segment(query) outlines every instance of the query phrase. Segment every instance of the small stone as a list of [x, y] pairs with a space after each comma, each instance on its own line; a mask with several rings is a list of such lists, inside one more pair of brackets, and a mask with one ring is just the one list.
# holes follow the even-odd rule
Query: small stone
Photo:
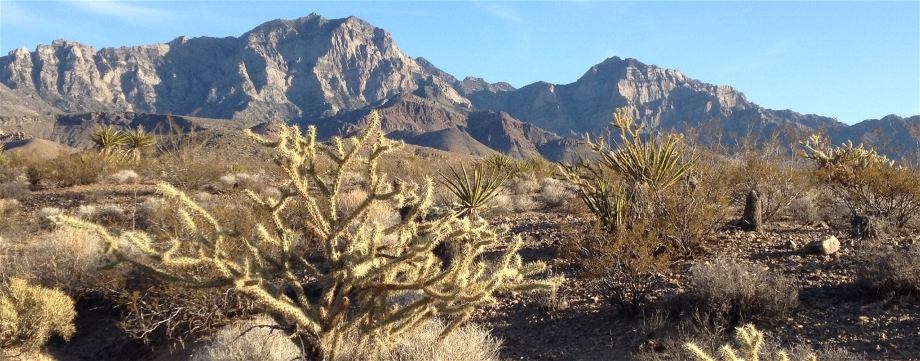
[[840, 248], [840, 242], [835, 236], [831, 236], [823, 240], [816, 240], [806, 245], [803, 249], [806, 254], [821, 255], [830, 255], [836, 253]]

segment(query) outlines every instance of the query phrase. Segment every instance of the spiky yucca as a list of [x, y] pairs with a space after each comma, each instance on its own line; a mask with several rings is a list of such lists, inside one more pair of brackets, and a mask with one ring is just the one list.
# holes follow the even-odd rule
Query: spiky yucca
[[[275, 160], [289, 180], [278, 199], [246, 191], [257, 213], [264, 213], [271, 221], [260, 223], [250, 236], [231, 230], [184, 193], [169, 184], [158, 185], [164, 196], [175, 204], [177, 213], [191, 237], [162, 237], [129, 230], [117, 236], [100, 226], [69, 217], [56, 217], [56, 222], [97, 232], [116, 262], [124, 262], [176, 284], [192, 287], [219, 287], [242, 293], [261, 303], [265, 309], [304, 342], [313, 357], [331, 359], [345, 332], [357, 332], [365, 344], [385, 344], [436, 316], [450, 319], [445, 335], [469, 318], [474, 308], [492, 302], [498, 292], [553, 289], [562, 279], [534, 279], [547, 267], [541, 263], [524, 263], [517, 253], [522, 243], [517, 237], [497, 261], [490, 261], [480, 255], [498, 245], [499, 233], [482, 220], [448, 217], [428, 220], [425, 216], [431, 203], [433, 181], [429, 180], [421, 186], [391, 178], [377, 170], [378, 161], [403, 145], [385, 138], [380, 131], [377, 112], [371, 114], [368, 128], [352, 139], [334, 138], [330, 146], [318, 143], [314, 126], [303, 135], [298, 127], [281, 126], [278, 139], [272, 140], [247, 132], [256, 142], [276, 151]], [[364, 175], [363, 197], [352, 210], [343, 213], [336, 209], [345, 178], [356, 172]], [[395, 209], [407, 210], [399, 222], [390, 226], [368, 220], [374, 203], [389, 203]], [[281, 213], [292, 204], [302, 208], [307, 219], [298, 221], [302, 228], [292, 229]], [[448, 267], [432, 251], [439, 244], [451, 244], [457, 251]], [[305, 239], [315, 243], [318, 247], [303, 246]]]
[[452, 167], [448, 168], [449, 173], [442, 176], [442, 182], [460, 203], [458, 214], [463, 217], [472, 218], [478, 218], [481, 210], [486, 207], [489, 201], [499, 194], [502, 184], [508, 178], [500, 168], [478, 164], [468, 168], [463, 164], [459, 168]]
[[593, 140], [588, 135], [584, 141], [599, 159], [598, 163], [590, 163], [582, 160], [571, 166], [560, 165], [559, 170], [564, 177], [578, 188], [579, 196], [594, 214], [598, 216], [610, 231], [614, 231], [628, 219], [627, 211], [631, 211], [632, 216], [639, 216], [640, 203], [644, 203], [642, 198], [650, 191], [654, 193], [663, 191], [684, 177], [693, 168], [693, 160], [685, 157], [680, 136], [671, 134], [662, 139], [643, 140], [640, 134], [643, 126], [634, 126], [626, 108], [618, 108], [614, 114], [612, 125], [619, 130], [620, 143], [614, 148], [604, 136]]
[[692, 166], [692, 162], [685, 160], [681, 150], [681, 136], [674, 134], [669, 134], [663, 139], [642, 140], [640, 133], [644, 125], [634, 126], [626, 108], [618, 108], [614, 114], [613, 124], [620, 132], [620, 143], [618, 148], [610, 149], [605, 139], [600, 137], [596, 142], [587, 137], [586, 143], [596, 154], [600, 155], [602, 162], [608, 167], [635, 183], [645, 183], [656, 189], [663, 189], [669, 187], [684, 176]]
[[[723, 361], [760, 361], [764, 343], [764, 334], [751, 324], [737, 328], [736, 334], [736, 338], [742, 349], [737, 350], [729, 345], [724, 345], [720, 347], [719, 352]], [[685, 348], [699, 361], [717, 361], [716, 357], [709, 354], [693, 342], [685, 344]], [[789, 354], [781, 350], [772, 359], [776, 359], [782, 361], [790, 361]], [[810, 354], [804, 357], [801, 361], [817, 361], [817, 356]]]
[[94, 131], [90, 136], [91, 141], [94, 143], [99, 152], [105, 155], [110, 155], [121, 148], [125, 144], [126, 138], [125, 133], [111, 126], [105, 126]]
[[140, 159], [143, 152], [153, 147], [156, 143], [155, 137], [151, 134], [146, 132], [140, 127], [123, 133], [124, 137], [123, 145], [126, 158], [132, 159], [136, 161]]

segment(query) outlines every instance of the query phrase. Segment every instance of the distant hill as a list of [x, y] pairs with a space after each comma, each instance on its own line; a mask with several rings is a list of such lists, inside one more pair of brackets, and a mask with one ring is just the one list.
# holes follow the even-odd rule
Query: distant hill
[[718, 135], [719, 141], [730, 143], [744, 136], [767, 137], [776, 132], [797, 133], [826, 132], [836, 142], [848, 140], [871, 142], [894, 156], [919, 149], [918, 117], [903, 118], [892, 116], [848, 126], [830, 117], [762, 108], [730, 86], [709, 84], [686, 76], [678, 70], [665, 69], [633, 59], [609, 58], [591, 68], [571, 84], [534, 83], [518, 89], [506, 83], [490, 83], [477, 77], [456, 78], [424, 59], [405, 55], [388, 32], [355, 17], [332, 20], [314, 14], [294, 20], [271, 20], [235, 38], [180, 37], [167, 43], [140, 46], [98, 49], [72, 41], [58, 40], [49, 45], [40, 45], [33, 51], [19, 48], [0, 58], [0, 128], [9, 131], [44, 123], [36, 133], [71, 144], [87, 132], [75, 119], [92, 123], [129, 116], [132, 122], [169, 113], [189, 117], [224, 119], [243, 127], [263, 122], [292, 122], [317, 125], [323, 135], [340, 134], [360, 125], [371, 109], [379, 109], [384, 117], [384, 129], [407, 142], [474, 155], [489, 153], [482, 147], [519, 157], [541, 155], [558, 161], [578, 150], [578, 138], [584, 133], [597, 133], [607, 125], [614, 109], [624, 106], [649, 129], [702, 130]]

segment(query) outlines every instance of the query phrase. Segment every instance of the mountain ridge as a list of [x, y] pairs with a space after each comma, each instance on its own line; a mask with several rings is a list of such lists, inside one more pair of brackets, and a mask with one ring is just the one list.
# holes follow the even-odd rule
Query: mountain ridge
[[[896, 144], [893, 149], [920, 150], [920, 132], [908, 131], [920, 127], [918, 117], [881, 118], [848, 126], [833, 118], [761, 107], [730, 86], [709, 84], [686, 76], [678, 70], [662, 68], [631, 58], [611, 57], [593, 66], [574, 82], [563, 84], [537, 82], [516, 88], [505, 82], [491, 83], [471, 75], [460, 80], [421, 57], [411, 58], [400, 49], [389, 32], [356, 17], [327, 19], [314, 13], [302, 18], [269, 20], [236, 37], [178, 37], [168, 42], [136, 46], [96, 48], [73, 41], [57, 40], [34, 50], [16, 49], [0, 59], [0, 127], [5, 119], [53, 119], [71, 114], [96, 112], [170, 114], [251, 122], [284, 121], [316, 125], [328, 135], [358, 125], [372, 108], [384, 113], [386, 131], [407, 140], [450, 149], [444, 142], [455, 140], [471, 153], [484, 153], [480, 145], [520, 157], [541, 155], [553, 158], [571, 153], [572, 139], [586, 133], [598, 133], [608, 125], [613, 110], [624, 106], [650, 130], [676, 130], [707, 129], [732, 142], [751, 134], [827, 132], [834, 141], [859, 140], [875, 145]], [[469, 126], [488, 119], [488, 127]]]

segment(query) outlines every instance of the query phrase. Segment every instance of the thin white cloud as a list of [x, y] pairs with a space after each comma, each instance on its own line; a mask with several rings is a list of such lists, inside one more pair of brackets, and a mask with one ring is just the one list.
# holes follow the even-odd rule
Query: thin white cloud
[[102, 1], [78, 1], [70, 3], [77, 9], [84, 12], [105, 16], [116, 18], [121, 20], [132, 21], [157, 20], [168, 17], [170, 13], [164, 10], [150, 7], [128, 2], [111, 0], [106, 0]]
[[525, 23], [524, 18], [515, 10], [509, 7], [501, 5], [493, 4], [481, 3], [477, 3], [478, 7], [493, 16], [506, 21], [517, 24], [521, 24]]

